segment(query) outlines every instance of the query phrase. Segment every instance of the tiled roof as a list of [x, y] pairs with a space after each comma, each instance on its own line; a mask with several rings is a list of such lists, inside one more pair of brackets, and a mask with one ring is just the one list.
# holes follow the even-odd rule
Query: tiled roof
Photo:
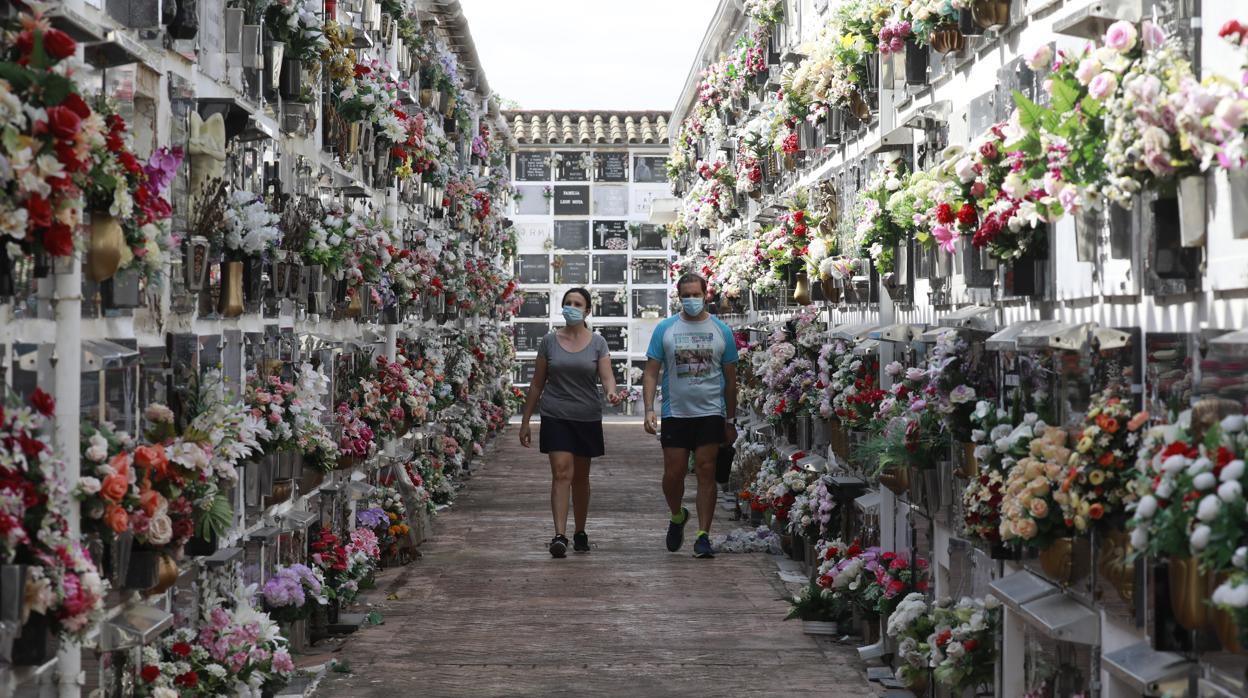
[[519, 144], [549, 144], [570, 145], [593, 144], [666, 144], [668, 140], [668, 119], [670, 114], [666, 112], [647, 112], [615, 111], [609, 112], [579, 111], [504, 110], [504, 117], [511, 125], [512, 133]]

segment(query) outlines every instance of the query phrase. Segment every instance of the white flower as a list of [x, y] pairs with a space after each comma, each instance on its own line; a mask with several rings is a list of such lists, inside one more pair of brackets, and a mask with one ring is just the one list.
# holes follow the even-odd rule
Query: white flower
[[100, 491], [101, 484], [100, 480], [94, 477], [87, 476], [79, 478], [79, 489], [83, 494], [90, 495], [94, 495]]
[[1217, 482], [1217, 478], [1210, 472], [1202, 472], [1193, 478], [1193, 484], [1196, 489], [1201, 491], [1205, 491], [1214, 487]]
[[1218, 516], [1221, 508], [1221, 503], [1217, 496], [1211, 495], [1206, 495], [1199, 503], [1197, 514], [1197, 518], [1203, 522], [1210, 522]]
[[1217, 490], [1217, 495], [1223, 502], [1230, 503], [1242, 495], [1242, 487], [1238, 481], [1229, 481], [1221, 484]]
[[1232, 560], [1232, 565], [1241, 569], [1248, 567], [1248, 547], [1241, 546], [1235, 550]]
[[1190, 463], [1187, 468], [1188, 475], [1196, 476], [1201, 473], [1212, 470], [1213, 464], [1211, 460], [1206, 457], [1201, 456]]
[[1232, 415], [1226, 417], [1221, 420], [1220, 425], [1223, 431], [1227, 433], [1237, 433], [1244, 430], [1245, 426], [1245, 417], [1242, 415]]
[[1130, 542], [1132, 547], [1137, 550], [1143, 549], [1147, 544], [1149, 539], [1147, 531], [1144, 527], [1138, 527], [1132, 530]]
[[1198, 551], [1202, 551], [1208, 546], [1212, 533], [1211, 527], [1202, 524], [1195, 527], [1189, 539], [1190, 544], [1193, 550]]
[[1161, 468], [1164, 473], [1169, 474], [1175, 474], [1187, 467], [1188, 463], [1188, 459], [1181, 455], [1172, 455], [1163, 462]]
[[1138, 503], [1136, 509], [1136, 516], [1140, 519], [1146, 520], [1152, 517], [1156, 512], [1158, 505], [1156, 498], [1152, 495], [1145, 495]]
[[1172, 478], [1163, 476], [1157, 485], [1156, 492], [1157, 496], [1164, 499], [1168, 499], [1173, 492], [1175, 484]]
[[1240, 459], [1229, 461], [1220, 474], [1220, 480], [1223, 482], [1238, 481], [1243, 477], [1245, 470], [1245, 462]]
[[172, 539], [172, 522], [166, 513], [162, 510], [153, 515], [150, 521], [147, 536], [149, 543], [159, 546], [166, 544]]
[[179, 698], [179, 695], [177, 691], [173, 689], [165, 687], [156, 687], [153, 692], [153, 698]]
[[1214, 592], [1211, 600], [1215, 605], [1240, 609], [1248, 607], [1248, 584], [1236, 584], [1233, 580], [1228, 580], [1220, 585]]

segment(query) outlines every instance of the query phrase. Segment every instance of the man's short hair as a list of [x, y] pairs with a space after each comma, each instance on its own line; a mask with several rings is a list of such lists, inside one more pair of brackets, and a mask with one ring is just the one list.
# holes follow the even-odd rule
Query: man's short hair
[[681, 286], [686, 284], [695, 282], [699, 283], [703, 293], [706, 293], [708, 288], [706, 279], [702, 276], [696, 273], [689, 272], [682, 275], [677, 282], [676, 286], [678, 291]]

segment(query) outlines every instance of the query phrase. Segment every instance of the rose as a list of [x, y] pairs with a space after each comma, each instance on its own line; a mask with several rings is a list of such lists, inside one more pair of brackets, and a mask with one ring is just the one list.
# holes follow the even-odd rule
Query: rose
[[1142, 36], [1145, 49], [1150, 50], [1154, 50], [1161, 47], [1164, 43], [1166, 38], [1164, 30], [1158, 25], [1150, 21], [1144, 21], [1142, 24]]
[[1018, 536], [1026, 540], [1034, 538], [1038, 531], [1038, 527], [1034, 520], [1025, 518], [1014, 523], [1014, 529]]
[[106, 477], [102, 484], [100, 492], [103, 498], [115, 504], [119, 504], [128, 492], [130, 487], [128, 479], [124, 474], [115, 473]]
[[54, 59], [59, 60], [74, 55], [77, 47], [76, 42], [67, 34], [57, 29], [47, 29], [42, 33], [43, 46], [46, 53]]
[[1212, 534], [1211, 528], [1206, 525], [1202, 524], [1197, 526], [1190, 535], [1189, 542], [1193, 550], [1200, 551], [1207, 547]]
[[73, 251], [73, 233], [70, 227], [57, 221], [43, 233], [42, 242], [44, 248], [51, 256], [69, 256]]
[[1158, 500], [1152, 495], [1145, 495], [1138, 503], [1136, 509], [1136, 514], [1137, 518], [1146, 520], [1151, 518], [1155, 513], [1158, 507]]
[[1221, 507], [1221, 503], [1217, 496], [1213, 495], [1207, 495], [1200, 501], [1197, 512], [1197, 519], [1203, 522], [1209, 522], [1215, 519], [1219, 514]]
[[1208, 490], [1214, 487], [1217, 482], [1217, 478], [1210, 472], [1202, 472], [1193, 479], [1193, 485], [1197, 490], [1202, 491]]
[[1032, 500], [1029, 508], [1032, 515], [1036, 518], [1042, 519], [1046, 517], [1048, 513], [1048, 503], [1043, 499], [1037, 498]]
[[1231, 503], [1241, 496], [1242, 492], [1242, 487], [1238, 481], [1229, 481], [1223, 483], [1218, 487], [1217, 492], [1218, 497], [1224, 502]]
[[106, 508], [104, 516], [104, 522], [110, 529], [119, 534], [125, 532], [129, 526], [129, 516], [126, 511], [122, 507], [110, 504]]
[[134, 451], [134, 460], [137, 465], [146, 468], [155, 472], [157, 479], [163, 479], [167, 476], [168, 460], [164, 447], [156, 444], [155, 446], [141, 446]]
[[98, 493], [101, 488], [101, 483], [99, 479], [94, 477], [86, 476], [79, 479], [79, 491], [86, 495], [93, 495]]
[[1109, 27], [1104, 38], [1105, 45], [1110, 48], [1120, 52], [1127, 52], [1133, 48], [1138, 37], [1138, 33], [1133, 23], [1124, 20], [1120, 20]]
[[1027, 64], [1030, 69], [1034, 71], [1039, 71], [1050, 67], [1053, 56], [1053, 52], [1052, 47], [1047, 43], [1036, 48], [1027, 59]]
[[1103, 99], [1113, 93], [1117, 86], [1117, 77], [1112, 73], [1106, 71], [1099, 74], [1091, 81], [1088, 87], [1089, 95], [1098, 100]]
[[62, 106], [56, 106], [47, 108], [47, 127], [54, 137], [64, 140], [72, 139], [77, 135], [81, 127], [82, 118], [70, 108]]
[[151, 519], [148, 526], [147, 537], [149, 543], [155, 545], [165, 545], [171, 541], [173, 534], [172, 520], [162, 511], [158, 511]]
[[157, 680], [161, 674], [159, 667], [152, 665], [147, 665], [142, 668], [141, 673], [141, 677], [146, 683], [151, 683]]
[[167, 507], [167, 503], [164, 497], [158, 492], [154, 490], [148, 489], [141, 492], [140, 497], [140, 505], [143, 510], [148, 516], [152, 516], [159, 510]]

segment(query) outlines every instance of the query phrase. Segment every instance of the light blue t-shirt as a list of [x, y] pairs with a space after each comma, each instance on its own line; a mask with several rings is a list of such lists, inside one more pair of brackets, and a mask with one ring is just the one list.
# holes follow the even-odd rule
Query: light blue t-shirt
[[663, 320], [656, 328], [647, 351], [647, 357], [662, 363], [662, 417], [688, 418], [714, 416], [726, 416], [724, 365], [737, 363], [738, 359], [736, 344], [731, 329], [714, 315], [700, 321], [687, 321], [681, 313]]

